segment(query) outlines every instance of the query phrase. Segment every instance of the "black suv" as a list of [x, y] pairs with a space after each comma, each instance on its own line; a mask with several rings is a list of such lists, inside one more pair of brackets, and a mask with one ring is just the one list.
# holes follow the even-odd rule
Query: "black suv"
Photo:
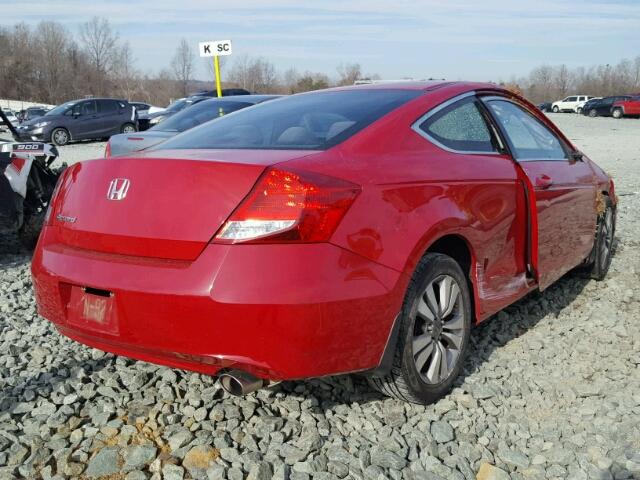
[[65, 145], [71, 141], [86, 139], [94, 139], [107, 138], [114, 134], [135, 132], [137, 128], [137, 114], [134, 108], [125, 100], [102, 98], [93, 98], [67, 102], [51, 110], [41, 117], [23, 123], [17, 128], [20, 140], [50, 142], [59, 145]]
[[583, 115], [587, 115], [591, 117], [604, 116], [612, 116], [612, 107], [615, 102], [632, 98], [628, 95], [619, 95], [617, 96], [611, 96], [598, 99], [589, 100], [583, 107], [582, 111]]

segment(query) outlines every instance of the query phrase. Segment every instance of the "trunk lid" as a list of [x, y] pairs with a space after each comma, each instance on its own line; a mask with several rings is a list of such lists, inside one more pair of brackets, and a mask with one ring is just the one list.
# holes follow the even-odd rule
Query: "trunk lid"
[[228, 217], [246, 195], [267, 166], [313, 153], [304, 151], [223, 150], [195, 151], [183, 150], [179, 151], [152, 151], [129, 157], [119, 157], [86, 161], [69, 167], [52, 208], [50, 224], [54, 228], [58, 242], [71, 247], [113, 254], [183, 260], [195, 259]]

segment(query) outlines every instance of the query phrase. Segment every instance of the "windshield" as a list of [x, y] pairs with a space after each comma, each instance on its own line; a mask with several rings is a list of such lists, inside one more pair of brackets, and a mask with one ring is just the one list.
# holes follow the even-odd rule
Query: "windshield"
[[173, 132], [182, 132], [206, 122], [251, 105], [252, 103], [231, 101], [205, 100], [172, 116], [165, 121], [156, 126], [151, 128], [150, 130]]
[[187, 105], [192, 103], [192, 101], [187, 99], [183, 99], [173, 103], [165, 110], [168, 112], [176, 112], [181, 110], [187, 106]]
[[422, 94], [420, 90], [407, 90], [364, 89], [358, 90], [327, 91], [296, 95], [266, 102], [187, 131], [159, 145], [156, 149], [277, 149], [289, 150], [296, 149], [316, 150], [329, 148], [345, 140], [381, 117], [408, 101]]
[[47, 112], [45, 116], [60, 115], [64, 114], [67, 110], [73, 107], [77, 102], [75, 101], [70, 101], [58, 106]]

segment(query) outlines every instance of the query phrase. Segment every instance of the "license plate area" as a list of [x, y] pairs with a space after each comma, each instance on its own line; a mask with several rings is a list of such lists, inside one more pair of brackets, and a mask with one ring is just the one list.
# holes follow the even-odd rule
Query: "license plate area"
[[87, 330], [104, 333], [112, 335], [118, 335], [119, 331], [119, 325], [116, 304], [115, 294], [109, 291], [88, 287], [72, 286], [70, 298], [68, 306], [68, 324]]

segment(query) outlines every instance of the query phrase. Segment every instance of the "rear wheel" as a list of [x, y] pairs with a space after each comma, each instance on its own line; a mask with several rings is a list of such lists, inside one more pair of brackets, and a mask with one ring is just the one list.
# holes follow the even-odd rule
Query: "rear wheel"
[[558, 106], [553, 106], [552, 111], [555, 113], [559, 113], [559, 111], [560, 111]]
[[130, 123], [127, 123], [123, 125], [121, 129], [121, 133], [128, 134], [136, 132], [135, 126], [134, 125]]
[[68, 131], [64, 128], [57, 128], [52, 131], [51, 136], [51, 140], [55, 145], [59, 146], [63, 146], [68, 144], [70, 140], [70, 135]]
[[590, 256], [589, 272], [592, 278], [598, 280], [602, 280], [605, 278], [610, 266], [612, 258], [612, 250], [615, 231], [615, 211], [609, 198], [605, 197], [606, 207], [604, 213], [599, 216], [596, 229], [596, 235], [592, 252]]
[[589, 113], [589, 117], [594, 118], [598, 116], [597, 110], [593, 109], [590, 109], [588, 115]]
[[470, 296], [466, 279], [459, 265], [451, 258], [443, 254], [429, 253], [422, 259], [409, 285], [401, 314], [397, 320], [400, 324], [395, 354], [390, 372], [382, 377], [370, 378], [371, 385], [386, 395], [410, 402], [424, 404], [431, 403], [448, 393], [460, 371], [468, 348], [472, 310]]
[[617, 119], [619, 119], [623, 117], [623, 111], [619, 108], [617, 108], [612, 111], [612, 116]]
[[582, 107], [578, 107], [576, 111], [576, 113], [581, 114], [583, 110], [583, 108]]

